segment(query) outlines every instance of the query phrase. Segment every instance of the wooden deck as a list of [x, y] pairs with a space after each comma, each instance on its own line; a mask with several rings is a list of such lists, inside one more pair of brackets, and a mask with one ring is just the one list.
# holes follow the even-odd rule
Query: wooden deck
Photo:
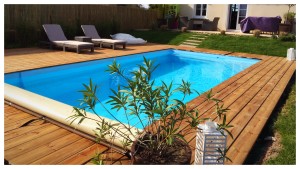
[[[164, 45], [149, 44], [144, 46], [128, 46], [126, 50], [96, 49], [94, 53], [84, 52], [81, 55], [74, 52], [64, 52], [57, 50], [39, 49], [41, 48], [19, 49], [5, 50], [5, 73], [31, 69], [64, 64], [124, 55], [169, 48], [174, 48], [220, 54], [262, 59], [262, 61], [250, 67], [215, 87], [213, 91], [218, 99], [223, 99], [226, 106], [231, 109], [227, 115], [227, 121], [234, 126], [232, 132], [234, 139], [229, 138], [227, 146], [229, 147], [228, 154], [232, 161], [225, 164], [243, 164], [244, 161], [272, 112], [294, 72], [296, 63], [283, 58], [241, 53], [233, 53], [225, 51], [220, 51], [204, 49], [191, 49], [184, 47]], [[92, 164], [90, 160], [94, 156], [95, 152], [104, 152], [106, 164], [130, 164], [130, 160], [127, 157], [104, 145], [97, 144], [92, 140], [83, 137], [65, 129], [43, 120], [35, 120], [25, 126], [21, 126], [30, 120], [38, 118], [7, 104], [4, 104], [4, 157], [12, 164]], [[213, 111], [212, 104], [206, 102], [200, 97], [188, 103], [189, 108], [198, 109], [203, 113], [203, 117], [208, 116]], [[195, 133], [184, 136], [193, 148], [195, 145]], [[182, 128], [187, 127], [183, 125]]]

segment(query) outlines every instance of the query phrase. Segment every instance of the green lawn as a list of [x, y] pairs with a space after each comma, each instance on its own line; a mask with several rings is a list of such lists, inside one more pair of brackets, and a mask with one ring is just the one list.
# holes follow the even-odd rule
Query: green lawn
[[[284, 95], [288, 95], [287, 99], [283, 100], [279, 105], [282, 108], [274, 110], [272, 122], [267, 124], [266, 128], [271, 128], [272, 133], [279, 132], [282, 137], [281, 139], [282, 149], [277, 157], [266, 162], [263, 164], [296, 164], [296, 95], [296, 86], [295, 81], [292, 81], [289, 87], [291, 88], [288, 93], [284, 93]], [[265, 38], [261, 37], [259, 38], [247, 36], [211, 35], [201, 43], [197, 47], [236, 52], [240, 52], [276, 56], [286, 57], [287, 49], [293, 47], [291, 48], [296, 48], [296, 42], [284, 42], [277, 39]], [[191, 33], [170, 32], [166, 31], [149, 31], [145, 32], [130, 32], [132, 35], [146, 39], [149, 42], [165, 44], [169, 44], [178, 45], [186, 39], [187, 39], [193, 34]], [[255, 156], [259, 156], [257, 153]]]
[[[234, 52], [242, 52], [247, 53], [260, 54], [274, 56], [278, 56], [285, 57], [287, 52], [287, 48], [296, 48], [296, 42], [284, 42], [277, 39], [274, 39], [262, 37], [258, 38], [250, 36], [248, 36], [214, 35], [212, 34], [205, 39], [202, 43], [197, 46], [203, 48], [213, 49]], [[148, 41], [148, 42], [165, 44], [178, 45], [190, 37], [194, 33], [186, 33], [166, 31], [132, 31], [128, 33], [133, 35], [133, 36], [142, 38]]]
[[294, 42], [284, 42], [277, 39], [273, 39], [264, 37], [260, 37], [258, 38], [250, 36], [232, 36], [228, 35], [224, 36], [220, 35], [211, 35], [201, 43], [198, 47], [205, 48], [221, 50], [229, 51], [234, 52], [242, 52], [247, 53], [260, 54], [274, 56], [280, 56], [285, 57], [287, 52], [287, 49], [293, 47], [291, 48], [296, 48], [296, 43]]

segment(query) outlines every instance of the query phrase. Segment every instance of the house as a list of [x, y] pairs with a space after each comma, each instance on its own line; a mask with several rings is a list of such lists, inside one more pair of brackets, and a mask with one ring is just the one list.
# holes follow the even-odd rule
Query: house
[[[180, 4], [180, 17], [186, 17], [190, 20], [192, 20], [192, 29], [200, 29], [204, 26], [204, 21], [209, 20], [213, 22], [215, 18], [216, 29], [220, 30], [233, 31], [241, 31], [240, 25], [240, 21], [246, 18], [251, 16], [256, 17], [273, 17], [280, 16], [282, 19], [282, 23], [284, 20], [284, 14], [288, 12], [289, 8], [288, 4]], [[290, 8], [290, 12], [296, 12], [296, 8], [297, 7], [293, 6]]]

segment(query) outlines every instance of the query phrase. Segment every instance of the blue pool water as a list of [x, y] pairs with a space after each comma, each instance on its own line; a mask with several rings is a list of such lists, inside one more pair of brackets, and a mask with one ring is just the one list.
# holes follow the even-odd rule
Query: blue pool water
[[[243, 70], [259, 61], [260, 60], [217, 55], [169, 49], [159, 51], [130, 55], [122, 57], [99, 60], [65, 65], [38, 69], [13, 73], [5, 74], [5, 83], [7, 83], [21, 88], [41, 95], [73, 106], [79, 106], [78, 100], [83, 97], [78, 91], [83, 89], [83, 83], [88, 84], [90, 78], [95, 83], [101, 87], [98, 96], [103, 103], [107, 102], [109, 97], [112, 93], [110, 89], [117, 89], [118, 84], [123, 82], [121, 78], [114, 75], [110, 75], [106, 72], [107, 66], [111, 64], [114, 59], [128, 72], [137, 69], [137, 65], [143, 63], [143, 56], [154, 61], [154, 63], [159, 65], [153, 75], [153, 79], [155, 79], [156, 85], [160, 85], [162, 80], [169, 85], [172, 80], [174, 85], [181, 83], [182, 79], [192, 83], [192, 88], [202, 93], [210, 89]], [[97, 106], [97, 113], [105, 117], [112, 118], [105, 112], [101, 106]], [[126, 123], [126, 118], [122, 112], [113, 113], [124, 122]], [[131, 119], [129, 124], [134, 125], [138, 128], [142, 128], [142, 124], [137, 124], [137, 119]], [[185, 98], [185, 103], [198, 96], [195, 93]], [[175, 95], [174, 97], [181, 99], [181, 95]], [[106, 106], [109, 110], [110, 105], [106, 104]]]

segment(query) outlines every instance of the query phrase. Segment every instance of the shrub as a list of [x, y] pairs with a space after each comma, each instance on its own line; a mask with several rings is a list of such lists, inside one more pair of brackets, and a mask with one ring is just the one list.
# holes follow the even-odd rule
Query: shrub
[[285, 13], [284, 15], [285, 23], [289, 23], [292, 24], [294, 22], [296, 14], [295, 12], [288, 12], [290, 13]]
[[291, 33], [287, 34], [282, 34], [279, 36], [279, 40], [281, 41], [290, 42], [295, 42], [296, 40], [296, 36], [293, 34], [289, 34]]

